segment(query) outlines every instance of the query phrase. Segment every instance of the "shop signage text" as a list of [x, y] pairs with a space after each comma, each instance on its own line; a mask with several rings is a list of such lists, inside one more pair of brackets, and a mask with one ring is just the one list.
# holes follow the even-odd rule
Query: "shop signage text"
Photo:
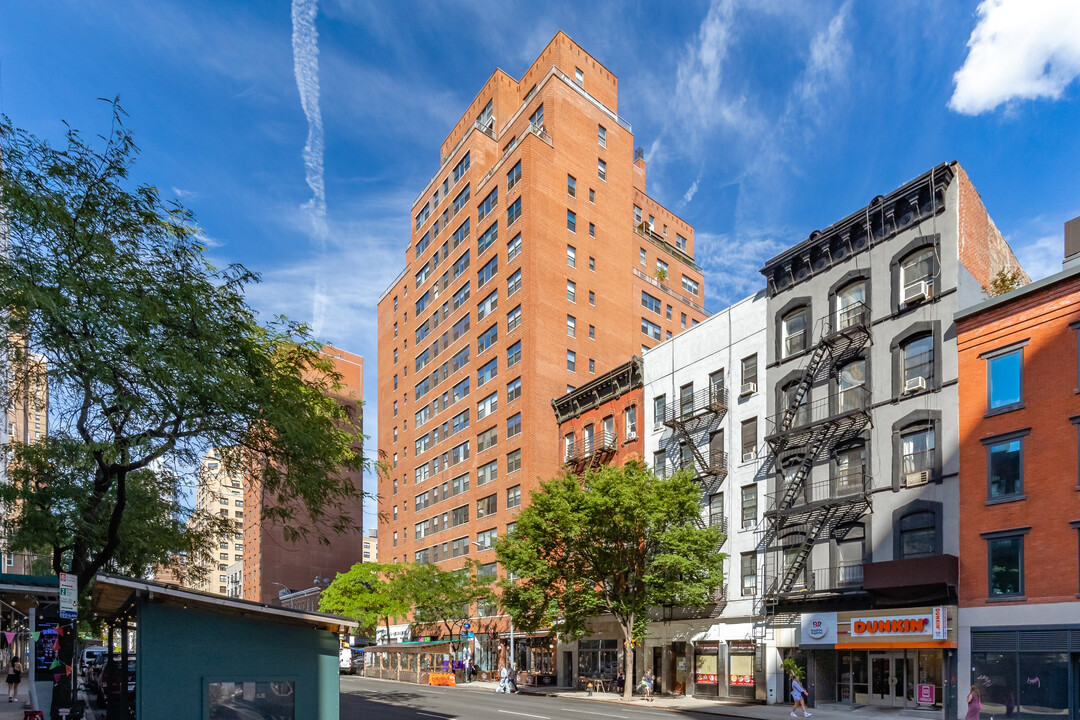
[[851, 619], [850, 632], [851, 636], [864, 637], [875, 635], [928, 635], [935, 639], [947, 639], [947, 616], [945, 607], [935, 607], [927, 614], [884, 617], [855, 617]]
[[917, 684], [917, 703], [924, 705], [933, 705], [935, 702], [935, 687], [931, 684]]

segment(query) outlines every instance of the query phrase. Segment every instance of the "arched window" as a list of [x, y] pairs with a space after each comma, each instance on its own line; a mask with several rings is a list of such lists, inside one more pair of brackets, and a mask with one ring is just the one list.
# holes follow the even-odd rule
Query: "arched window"
[[864, 445], [856, 445], [837, 450], [836, 457], [835, 494], [841, 496], [861, 491], [863, 487], [863, 481], [866, 471], [866, 449]]
[[917, 510], [901, 516], [898, 527], [900, 551], [900, 559], [925, 557], [937, 554], [937, 514], [929, 510]]
[[784, 316], [781, 323], [782, 339], [782, 357], [786, 358], [806, 350], [808, 344], [807, 321], [807, 308], [803, 307], [793, 310]]
[[861, 585], [863, 578], [863, 564], [866, 556], [865, 549], [866, 534], [864, 525], [858, 524], [838, 526], [833, 532], [833, 538], [836, 544], [836, 562], [834, 582], [836, 587], [841, 587], [855, 585]]
[[904, 393], [910, 393], [932, 388], [934, 379], [934, 335], [925, 335], [914, 339], [909, 340], [901, 346], [900, 369]]
[[[799, 427], [806, 424], [810, 421], [810, 409], [808, 404], [810, 392], [808, 391], [803, 396], [799, 404], [792, 420], [791, 427]], [[797, 380], [785, 386], [782, 390], [781, 405], [785, 411], [796, 406], [795, 400], [799, 384]]]
[[866, 407], [866, 393], [865, 389], [866, 373], [866, 360], [859, 359], [848, 363], [841, 367], [838, 374], [839, 402], [839, 412], [847, 412]]
[[858, 280], [847, 285], [837, 293], [836, 302], [834, 330], [842, 330], [861, 323], [865, 323], [869, 320], [866, 302], [866, 281]]
[[[926, 247], [915, 251], [902, 260], [900, 264], [900, 272], [901, 298], [904, 303], [927, 298], [932, 293], [933, 279], [937, 271], [937, 264], [935, 251], [933, 247]], [[918, 297], [920, 290], [925, 291], [922, 297]]]

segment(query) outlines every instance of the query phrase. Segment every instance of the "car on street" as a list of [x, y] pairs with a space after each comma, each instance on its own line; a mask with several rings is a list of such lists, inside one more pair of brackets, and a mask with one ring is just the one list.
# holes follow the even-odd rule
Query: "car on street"
[[79, 670], [80, 675], [85, 677], [88, 669], [93, 665], [96, 658], [107, 654], [107, 648], [103, 646], [89, 646], [84, 648], [81, 656]]
[[347, 647], [339, 650], [339, 673], [343, 674], [354, 675], [363, 668], [363, 651], [355, 648]]
[[126, 692], [129, 706], [134, 707], [136, 668], [136, 660], [134, 655], [129, 656], [128, 660], [127, 673], [122, 672], [122, 659], [115, 655], [111, 660], [106, 660], [98, 676], [97, 683], [97, 703], [98, 707], [118, 708], [121, 695], [121, 683], [126, 681]]

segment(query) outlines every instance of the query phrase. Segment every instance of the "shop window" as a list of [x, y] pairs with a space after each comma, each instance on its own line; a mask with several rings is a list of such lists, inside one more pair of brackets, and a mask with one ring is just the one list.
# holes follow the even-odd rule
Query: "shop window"
[[586, 678], [597, 677], [614, 678], [618, 672], [618, 641], [614, 639], [583, 639], [578, 642], [578, 675]]
[[716, 642], [699, 642], [695, 644], [694, 665], [695, 695], [699, 695], [717, 697], [719, 693], [720, 644]]

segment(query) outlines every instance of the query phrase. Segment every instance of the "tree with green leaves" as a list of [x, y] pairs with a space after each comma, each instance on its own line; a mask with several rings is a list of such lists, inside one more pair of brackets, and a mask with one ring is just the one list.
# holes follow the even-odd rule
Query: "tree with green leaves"
[[[199, 460], [209, 448], [219, 448], [226, 472], [244, 475], [261, 493], [263, 521], [282, 525], [286, 539], [329, 539], [359, 529], [362, 497], [351, 475], [363, 467], [358, 405], [343, 397], [341, 378], [306, 326], [278, 317], [264, 324], [246, 302], [243, 290], [259, 277], [239, 264], [217, 269], [209, 263], [191, 211], [162, 197], [155, 187], [128, 179], [139, 150], [115, 100], [111, 132], [92, 143], [70, 128], [59, 148], [0, 118], [0, 220], [7, 250], [0, 253], [0, 354], [9, 360], [11, 389], [27, 386], [18, 373], [44, 368], [48, 384], [50, 432], [44, 443], [10, 445], [9, 483], [0, 489], [0, 500], [16, 510], [8, 525], [12, 549], [51, 549], [54, 571], [74, 573], [83, 592], [102, 569], [139, 575], [178, 552], [196, 552], [218, 530], [208, 517], [185, 523]], [[74, 645], [69, 640], [61, 655], [71, 659]]]
[[379, 624], [384, 623], [388, 641], [390, 636], [390, 619], [407, 615], [411, 608], [409, 597], [405, 594], [404, 579], [407, 565], [371, 563], [357, 563], [345, 573], [339, 573], [321, 595], [319, 607], [320, 611], [334, 613], [353, 618], [359, 623], [359, 633], [373, 637]]
[[[519, 626], [529, 632], [550, 625], [561, 637], [579, 638], [588, 632], [590, 619], [605, 614], [613, 616], [622, 631], [625, 649], [643, 639], [650, 609], [665, 605], [700, 607], [712, 602], [723, 583], [722, 566], [725, 555], [719, 551], [724, 537], [719, 527], [704, 525], [701, 518], [701, 490], [688, 471], [660, 479], [640, 461], [630, 460], [622, 467], [602, 466], [580, 477], [570, 472], [542, 483], [518, 517], [514, 530], [497, 543], [496, 551], [504, 569], [515, 576], [515, 582], [502, 581], [502, 602]], [[633, 678], [632, 654], [624, 652], [625, 677]], [[634, 683], [626, 682], [623, 699], [630, 699]]]
[[445, 630], [448, 637], [462, 633], [464, 624], [472, 615], [472, 610], [477, 603], [494, 602], [493, 577], [480, 573], [480, 562], [470, 560], [457, 570], [444, 570], [433, 564], [427, 563], [407, 565], [402, 587], [411, 604], [413, 611], [413, 624], [417, 626], [433, 625]]

